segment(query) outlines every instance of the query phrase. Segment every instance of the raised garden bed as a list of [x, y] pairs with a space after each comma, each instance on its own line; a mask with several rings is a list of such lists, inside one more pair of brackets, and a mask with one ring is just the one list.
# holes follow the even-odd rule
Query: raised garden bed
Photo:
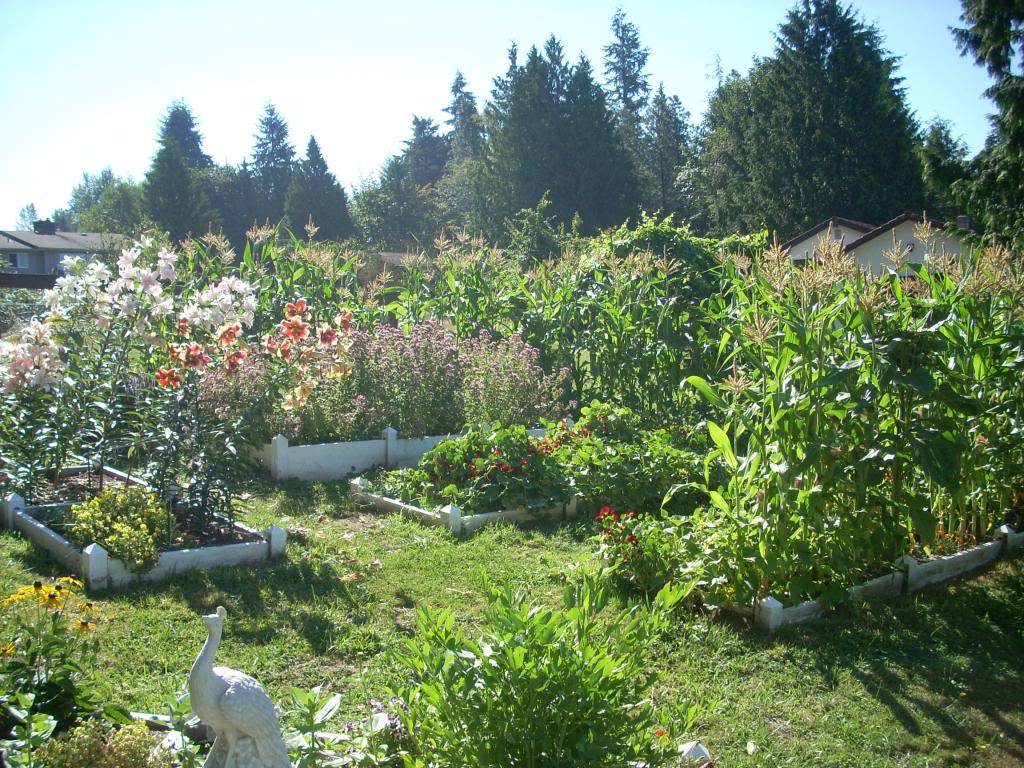
[[[16, 530], [66, 568], [69, 572], [80, 576], [91, 591], [123, 586], [140, 581], [157, 582], [166, 580], [179, 573], [194, 569], [206, 570], [222, 566], [247, 564], [268, 561], [284, 553], [287, 533], [276, 525], [261, 532], [214, 513], [209, 514], [203, 536], [189, 535], [179, 537], [175, 542], [176, 548], [162, 551], [155, 567], [143, 574], [134, 573], [120, 560], [112, 556], [97, 542], [80, 548], [63, 537], [49, 525], [78, 501], [27, 505], [21, 495], [11, 494], [0, 501], [0, 524], [5, 528]], [[146, 486], [141, 481], [109, 468], [102, 468], [102, 474], [113, 483]], [[67, 472], [85, 474], [87, 467], [72, 467]]]
[[357, 478], [350, 481], [350, 495], [354, 501], [370, 505], [379, 512], [397, 512], [429, 525], [444, 526], [457, 535], [467, 535], [490, 523], [505, 520], [523, 523], [551, 519], [564, 519], [576, 516], [577, 502], [575, 498], [540, 509], [521, 508], [490, 512], [466, 514], [452, 503], [435, 511], [425, 509], [394, 499], [374, 494], [369, 491], [369, 482], [364, 478]]
[[[457, 435], [430, 436], [415, 438], [401, 438], [396, 430], [389, 428], [382, 431], [381, 439], [291, 446], [285, 436], [278, 435], [260, 449], [257, 455], [274, 480], [295, 479], [309, 481], [323, 481], [340, 480], [376, 467], [392, 468], [413, 466], [429, 451], [440, 443]], [[543, 437], [548, 430], [540, 428], [526, 431], [533, 437]]]
[[[958, 578], [980, 569], [1000, 558], [1024, 549], [1024, 531], [1016, 532], [1007, 524], [1000, 528], [996, 539], [953, 554], [921, 560], [906, 554], [897, 562], [892, 573], [875, 578], [849, 589], [848, 593], [852, 599], [885, 598], [918, 591], [929, 586]], [[815, 620], [828, 612], [828, 608], [819, 601], [807, 601], [787, 607], [775, 597], [769, 596], [761, 599], [753, 608], [736, 608], [732, 611], [751, 617], [756, 625], [770, 633], [782, 626]]]

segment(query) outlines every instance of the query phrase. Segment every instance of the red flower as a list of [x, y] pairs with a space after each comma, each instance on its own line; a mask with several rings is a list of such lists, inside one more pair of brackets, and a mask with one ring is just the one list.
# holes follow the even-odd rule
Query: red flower
[[158, 385], [162, 387], [179, 388], [182, 382], [180, 377], [175, 369], [159, 369], [156, 375]]
[[297, 343], [307, 338], [309, 334], [309, 324], [304, 322], [298, 317], [283, 321], [280, 325], [283, 336], [293, 339]]
[[264, 343], [267, 351], [271, 353], [276, 352], [278, 347], [278, 343], [273, 336], [269, 335], [265, 337]]
[[635, 510], [631, 510], [626, 513], [626, 518], [633, 519], [637, 518], [637, 514]]
[[221, 344], [226, 346], [236, 341], [241, 330], [240, 324], [235, 323], [233, 324], [225, 325], [220, 329], [218, 339]]
[[189, 331], [189, 321], [185, 318], [181, 318], [178, 322], [178, 332], [182, 335], [188, 336]]
[[508, 473], [512, 471], [512, 466], [507, 463], [501, 463], [499, 466], [502, 472]]
[[307, 311], [307, 302], [301, 298], [294, 303], [290, 303], [286, 305], [285, 316], [288, 318], [301, 317], [305, 315]]
[[345, 311], [339, 316], [340, 320], [340, 324], [343, 331], [349, 331], [352, 322], [353, 316], [352, 311]]
[[626, 539], [626, 542], [631, 545], [637, 545], [638, 541], [637, 537], [633, 534], [629, 534]]
[[619, 516], [608, 506], [603, 506], [600, 510], [596, 520], [604, 520], [610, 518], [614, 522], [618, 522]]
[[319, 331], [319, 341], [322, 346], [332, 346], [337, 340], [337, 332], [329, 326], [323, 326]]
[[285, 361], [289, 361], [291, 358], [291, 342], [286, 340], [277, 345], [277, 353], [280, 358]]
[[228, 370], [231, 371], [236, 370], [241, 362], [244, 361], [248, 353], [244, 350], [240, 349], [235, 351], [226, 360]]
[[521, 457], [520, 460], [520, 466], [527, 466], [528, 464], [528, 459], [525, 457]]
[[668, 732], [664, 728], [659, 728], [654, 731], [654, 735], [659, 738], [666, 736]]
[[197, 343], [188, 344], [184, 353], [184, 365], [189, 368], [203, 368], [211, 362], [211, 358], [205, 354], [201, 345]]
[[168, 354], [171, 360], [182, 360], [182, 353], [180, 348], [174, 345], [169, 345], [168, 350]]

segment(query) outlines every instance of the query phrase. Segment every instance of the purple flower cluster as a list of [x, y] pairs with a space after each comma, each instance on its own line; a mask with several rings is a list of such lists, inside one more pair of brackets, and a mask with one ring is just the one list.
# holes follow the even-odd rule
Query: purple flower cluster
[[385, 428], [392, 427], [405, 437], [459, 432], [468, 423], [534, 424], [541, 418], [555, 418], [560, 412], [561, 385], [567, 373], [546, 374], [540, 363], [540, 353], [516, 335], [497, 341], [485, 332], [475, 338], [458, 340], [448, 325], [438, 322], [423, 322], [406, 331], [384, 325], [353, 332], [351, 353], [354, 365], [353, 376], [320, 385], [303, 408], [286, 416], [280, 430], [294, 441], [308, 443], [374, 438]]

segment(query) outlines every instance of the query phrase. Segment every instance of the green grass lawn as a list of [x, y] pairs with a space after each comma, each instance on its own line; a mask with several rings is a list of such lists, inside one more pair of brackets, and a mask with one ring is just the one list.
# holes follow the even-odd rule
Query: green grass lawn
[[[771, 640], [738, 622], [683, 613], [677, 629], [652, 649], [649, 664], [661, 673], [655, 695], [667, 712], [687, 700], [705, 707], [692, 736], [705, 743], [722, 766], [1024, 766], [1024, 560], [1003, 562], [975, 578], [907, 598], [840, 613], [810, 626], [785, 630]], [[487, 583], [527, 588], [539, 600], [557, 602], [567, 567], [589, 556], [588, 530], [582, 526], [526, 530], [496, 525], [465, 541], [396, 516], [383, 518], [352, 508], [341, 484], [296, 484], [260, 486], [244, 504], [244, 520], [259, 527], [274, 522], [300, 531], [290, 541], [287, 558], [267, 568], [242, 568], [184, 575], [169, 583], [99, 596], [112, 620], [102, 628], [101, 687], [111, 700], [137, 710], [154, 711], [184, 687], [187, 672], [206, 635], [198, 616], [224, 604], [229, 616], [218, 662], [256, 675], [278, 699], [287, 687], [322, 685], [345, 695], [344, 717], [365, 716], [368, 697], [382, 698], [396, 673], [386, 653], [414, 629], [416, 606], [449, 607], [466, 623], [479, 621]], [[14, 533], [0, 534], [0, 591], [62, 572]]]

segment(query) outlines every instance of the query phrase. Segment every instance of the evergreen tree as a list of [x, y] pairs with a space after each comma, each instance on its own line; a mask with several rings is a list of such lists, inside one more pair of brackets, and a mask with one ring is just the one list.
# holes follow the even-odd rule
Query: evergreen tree
[[161, 123], [159, 142], [161, 146], [173, 141], [177, 144], [181, 157], [186, 166], [192, 169], [198, 169], [212, 167], [213, 163], [210, 157], [202, 151], [202, 137], [198, 130], [195, 120], [185, 101], [174, 101], [170, 106]]
[[285, 208], [288, 225], [293, 232], [300, 233], [311, 217], [318, 229], [316, 238], [320, 240], [342, 240], [352, 235], [353, 227], [349, 214], [347, 196], [335, 177], [329, 170], [315, 138], [311, 136], [307, 146], [306, 157], [298, 164], [287, 191]]
[[684, 165], [684, 151], [689, 142], [688, 123], [689, 116], [677, 97], [666, 95], [663, 84], [659, 84], [645, 117], [645, 164], [651, 183], [644, 200], [644, 208], [650, 211], [660, 211], [664, 216], [680, 212], [681, 202], [676, 185], [676, 180]]
[[961, 19], [968, 26], [953, 30], [963, 53], [973, 56], [977, 64], [985, 67], [996, 82], [985, 92], [994, 100], [999, 110], [996, 124], [1010, 151], [1024, 154], [1024, 3], [1019, 0], [962, 0], [963, 12]]
[[970, 163], [969, 176], [955, 183], [954, 190], [958, 202], [965, 206], [972, 218], [986, 230], [990, 239], [1011, 244], [1018, 249], [1024, 249], [1024, 154], [1024, 4], [1019, 0], [962, 0], [964, 12], [961, 18], [967, 26], [954, 31], [963, 53], [972, 56], [979, 65], [985, 66], [995, 82], [987, 92], [994, 100], [998, 108], [992, 131], [982, 152]]
[[504, 76], [496, 79], [492, 99], [485, 110], [487, 179], [485, 197], [491, 227], [487, 233], [496, 239], [504, 234], [493, 227], [522, 209], [533, 209], [546, 193], [551, 202], [548, 214], [557, 222], [567, 226], [577, 213], [590, 230], [618, 223], [634, 212], [637, 197], [635, 175], [602, 89], [594, 80], [589, 63], [583, 57], [575, 67], [565, 62], [561, 44], [553, 37], [547, 41], [543, 53], [532, 47], [522, 65], [518, 64], [516, 47], [510, 49], [508, 70]]
[[247, 230], [256, 222], [256, 197], [252, 174], [244, 160], [239, 168], [228, 165], [205, 168], [193, 172], [221, 222], [223, 234], [238, 251], [244, 247]]
[[614, 14], [611, 27], [613, 42], [605, 47], [604, 71], [608, 90], [608, 99], [615, 113], [617, 127], [643, 187], [648, 188], [655, 186], [653, 177], [654, 169], [648, 167], [645, 161], [643, 114], [648, 102], [650, 89], [645, 69], [649, 54], [649, 49], [641, 45], [638, 31], [619, 8]]
[[785, 238], [834, 214], [880, 223], [903, 211], [920, 208], [923, 196], [920, 163], [915, 150], [917, 129], [895, 70], [898, 60], [883, 50], [877, 28], [865, 24], [837, 0], [802, 0], [779, 27], [775, 57], [756, 62], [748, 77], [729, 76], [712, 96], [706, 116], [701, 159], [701, 189], [711, 228], [720, 234], [765, 223]]
[[388, 251], [419, 251], [432, 241], [437, 232], [437, 213], [434, 200], [429, 187], [418, 185], [413, 180], [409, 164], [400, 155], [389, 159], [378, 178], [364, 185], [353, 196], [353, 219], [362, 239], [373, 247]]
[[444, 110], [450, 117], [444, 122], [449, 128], [448, 138], [450, 163], [458, 163], [464, 160], [478, 158], [482, 150], [484, 141], [481, 118], [478, 112], [475, 96], [467, 89], [465, 79], [461, 72], [457, 72], [451, 88], [452, 100]]
[[918, 151], [922, 167], [924, 188], [924, 208], [930, 219], [942, 222], [951, 221], [960, 212], [953, 193], [953, 184], [967, 177], [967, 146], [953, 136], [949, 122], [942, 120], [935, 120], [928, 126]]
[[446, 138], [438, 135], [438, 127], [430, 118], [420, 118], [414, 115], [412, 127], [413, 131], [412, 138], [405, 143], [404, 160], [408, 165], [412, 181], [419, 186], [434, 185], [441, 179], [448, 160], [448, 143]]
[[284, 216], [285, 197], [293, 170], [295, 152], [288, 140], [288, 128], [286, 122], [279, 114], [273, 104], [268, 104], [260, 121], [253, 153], [252, 165], [257, 196], [257, 217], [261, 222], [267, 220], [273, 223], [279, 222]]
[[604, 47], [605, 59], [604, 71], [609, 92], [609, 100], [617, 113], [629, 115], [638, 122], [641, 113], [647, 102], [650, 89], [645, 69], [649, 54], [649, 49], [641, 45], [637, 28], [627, 20], [621, 8], [616, 10], [612, 20], [613, 42]]
[[191, 235], [198, 236], [220, 225], [219, 220], [198, 180], [185, 163], [175, 142], [168, 142], [160, 148], [146, 177], [144, 195], [145, 213], [155, 225], [167, 231], [173, 240], [181, 240]]

